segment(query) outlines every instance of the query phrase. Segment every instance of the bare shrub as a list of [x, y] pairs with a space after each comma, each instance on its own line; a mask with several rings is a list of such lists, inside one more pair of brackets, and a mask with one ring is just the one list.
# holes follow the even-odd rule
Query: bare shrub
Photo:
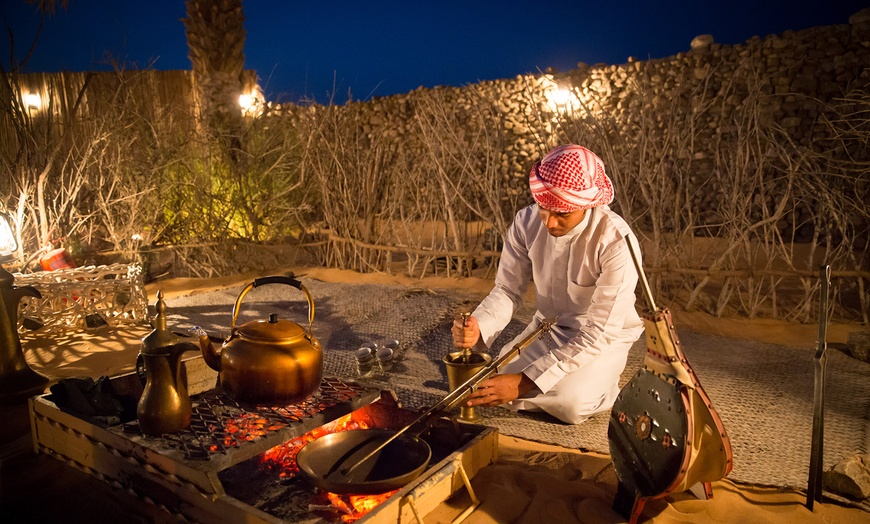
[[408, 274], [422, 276], [431, 271], [469, 275], [474, 267], [494, 263], [500, 236], [506, 229], [526, 192], [506, 184], [502, 153], [512, 136], [503, 126], [497, 105], [483, 93], [469, 90], [471, 111], [461, 111], [447, 102], [439, 89], [423, 93], [409, 105], [406, 127], [401, 135], [384, 123], [373, 122], [366, 107], [356, 104], [312, 108], [303, 119], [303, 133], [309, 137], [303, 162], [304, 168], [312, 172], [322, 188], [323, 231], [329, 239], [320, 259], [326, 265], [362, 271], [392, 271], [393, 264], [404, 263]]
[[[46, 82], [42, 98], [51, 103], [37, 112], [21, 109], [21, 82], [17, 75], [6, 76], [3, 112], [6, 126], [16, 129], [16, 140], [2, 147], [2, 169], [9, 184], [7, 195], [15, 199], [14, 208], [17, 212], [22, 253], [39, 251], [60, 243], [82, 258], [98, 250], [114, 250], [128, 257], [135, 256], [134, 233], [140, 233], [150, 224], [146, 217], [155, 206], [152, 198], [154, 183], [154, 158], [162, 153], [150, 115], [146, 116], [131, 87], [143, 81], [141, 75], [119, 71], [96, 78], [87, 74], [78, 86]], [[53, 100], [70, 100], [72, 92], [75, 103], [55, 108]]]
[[[827, 104], [790, 93], [773, 93], [748, 60], [732, 75], [692, 72], [659, 85], [643, 76], [660, 74], [652, 61], [627, 86], [610, 86], [606, 72], [594, 71], [573, 85], [575, 103], [553, 108], [542, 93], [555, 81], [547, 77], [523, 77], [505, 86], [492, 84], [418, 91], [414, 96], [343, 105], [299, 107], [290, 115], [248, 116], [230, 141], [194, 132], [190, 107], [140, 99], [135, 93], [148, 74], [118, 71], [111, 81], [84, 76], [71, 95], [44, 97], [72, 102], [36, 115], [23, 108], [14, 75], [6, 77], [2, 147], [3, 203], [19, 217], [23, 258], [62, 237], [65, 247], [148, 262], [172, 246], [173, 274], [206, 277], [281, 266], [287, 255], [258, 256], [268, 244], [290, 243], [313, 251], [321, 265], [363, 271], [400, 271], [409, 275], [493, 276], [503, 235], [517, 210], [531, 202], [526, 181], [532, 162], [553, 146], [567, 142], [581, 143], [600, 154], [617, 189], [613, 207], [629, 221], [641, 240], [653, 290], [660, 302], [721, 316], [768, 317], [810, 322], [818, 305], [818, 265], [833, 266], [832, 318], [868, 321], [868, 226], [868, 85], [859, 83], [839, 99]], [[787, 97], [814, 108], [818, 117], [810, 133], [774, 119], [772, 110]]]
[[[711, 85], [712, 71], [703, 76], [676, 78], [668, 88], [652, 91], [642, 77], [617, 98], [610, 90], [588, 89], [596, 77], [574, 86], [575, 103], [555, 114], [557, 140], [583, 144], [600, 154], [617, 189], [615, 206], [643, 240], [645, 263], [654, 292], [665, 303], [676, 303], [687, 309], [700, 309], [716, 316], [761, 316], [809, 322], [816, 313], [819, 264], [827, 263], [833, 266], [837, 293], [848, 292], [854, 299], [838, 300], [837, 318], [867, 317], [867, 215], [866, 90], [861, 86], [838, 103], [820, 109], [812, 140], [797, 138], [772, 119], [773, 98], [795, 98], [796, 94], [771, 94], [768, 80], [757, 75], [750, 60], [724, 85]], [[645, 74], [655, 74], [654, 63], [647, 63]]]

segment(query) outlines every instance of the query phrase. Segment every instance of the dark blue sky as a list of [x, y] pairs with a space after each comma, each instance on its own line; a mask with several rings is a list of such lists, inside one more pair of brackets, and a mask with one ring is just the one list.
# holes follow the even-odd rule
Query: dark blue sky
[[[256, 70], [269, 101], [296, 101], [303, 96], [323, 102], [333, 92], [337, 103], [346, 102], [349, 90], [356, 100], [407, 92], [420, 86], [461, 85], [542, 70], [551, 66], [563, 71], [576, 67], [577, 62], [621, 64], [631, 55], [641, 59], [666, 57], [688, 49], [693, 36], [710, 32], [718, 43], [737, 44], [751, 38], [822, 25], [847, 23], [849, 16], [870, 5], [870, 1], [780, 0], [677, 1], [635, 0], [562, 1], [416, 0], [391, 1], [245, 0], [246, 68]], [[190, 69], [183, 24], [184, 0], [70, 0], [68, 10], [60, 10], [48, 19], [24, 72], [106, 70], [111, 57], [131, 67], [163, 69]], [[7, 26], [15, 37], [15, 57], [21, 61], [34, 35], [38, 18], [35, 6], [22, 0], [0, 0], [0, 24]], [[9, 70], [10, 42], [5, 36], [0, 39], [0, 63]]]

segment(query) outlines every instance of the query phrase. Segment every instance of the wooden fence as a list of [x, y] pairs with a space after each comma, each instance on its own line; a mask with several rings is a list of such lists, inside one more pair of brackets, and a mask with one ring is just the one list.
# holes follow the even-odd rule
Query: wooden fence
[[152, 122], [167, 121], [164, 117], [167, 110], [171, 112], [170, 119], [176, 131], [190, 131], [195, 129], [195, 117], [198, 103], [195, 94], [192, 71], [179, 70], [166, 71], [146, 70], [127, 70], [129, 71], [37, 73], [7, 75], [0, 87], [0, 146], [5, 157], [9, 158], [18, 148], [15, 117], [21, 117], [34, 123], [47, 120], [57, 123], [68, 125], [90, 120], [96, 116], [118, 97], [121, 89], [134, 95], [127, 100], [134, 100], [137, 106], [135, 110]]

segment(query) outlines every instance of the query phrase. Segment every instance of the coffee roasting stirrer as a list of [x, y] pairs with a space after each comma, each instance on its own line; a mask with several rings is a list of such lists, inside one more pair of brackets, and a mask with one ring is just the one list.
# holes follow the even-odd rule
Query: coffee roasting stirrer
[[814, 358], [814, 397], [813, 428], [811, 448], [810, 467], [807, 492], [806, 506], [811, 512], [815, 501], [822, 501], [822, 478], [821, 473], [823, 465], [824, 402], [826, 375], [827, 348], [826, 339], [829, 289], [831, 277], [831, 267], [823, 264], [820, 268], [820, 287], [819, 326], [817, 348]]
[[498, 371], [502, 366], [515, 357], [530, 344], [537, 339], [545, 335], [555, 323], [556, 318], [542, 320], [539, 326], [531, 333], [521, 341], [516, 344], [503, 356], [489, 363], [437, 403], [379, 445], [364, 457], [348, 468], [341, 472], [346, 477], [356, 468], [374, 456], [390, 443], [416, 424], [429, 419], [434, 415], [442, 411], [448, 411], [460, 403], [479, 383]]

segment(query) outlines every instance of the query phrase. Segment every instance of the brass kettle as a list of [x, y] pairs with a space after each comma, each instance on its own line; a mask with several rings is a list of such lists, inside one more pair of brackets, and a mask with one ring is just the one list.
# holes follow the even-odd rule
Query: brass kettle
[[[314, 304], [311, 295], [302, 283], [291, 276], [271, 276], [256, 279], [242, 290], [233, 306], [231, 331], [219, 352], [214, 348], [208, 335], [200, 332], [200, 346], [205, 362], [213, 369], [219, 372], [220, 383], [225, 393], [236, 401], [256, 404], [285, 405], [305, 400], [319, 388], [322, 378], [323, 363], [322, 344], [313, 336]], [[236, 327], [237, 318], [242, 300], [251, 289], [264, 285], [278, 283], [292, 286], [303, 292], [307, 299], [309, 308], [309, 323], [307, 331], [297, 324], [287, 320], [279, 320], [273, 312], [267, 320], [252, 321]]]

